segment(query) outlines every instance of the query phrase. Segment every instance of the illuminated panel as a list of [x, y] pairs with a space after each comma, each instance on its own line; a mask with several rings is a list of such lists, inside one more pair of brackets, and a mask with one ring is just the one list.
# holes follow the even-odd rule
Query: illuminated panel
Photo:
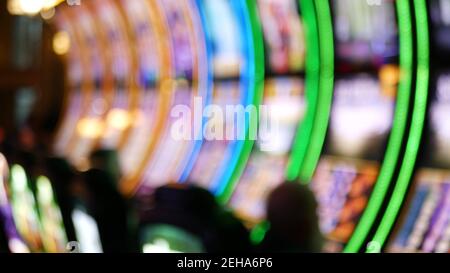
[[299, 16], [297, 4], [295, 0], [283, 0], [279, 1], [273, 0], [258, 0], [257, 2], [263, 30], [266, 47], [267, 63], [269, 72], [277, 74], [300, 72], [304, 71], [305, 59], [305, 50], [304, 31], [303, 24]]
[[[392, 127], [392, 122], [394, 114], [395, 100], [395, 95], [384, 89], [382, 85], [376, 77], [365, 74], [361, 74], [345, 78], [336, 79], [334, 99], [331, 114], [327, 153], [339, 155], [352, 158], [375, 158], [383, 146], [383, 141], [387, 136]], [[396, 73], [396, 68], [392, 73]]]
[[4, 230], [7, 237], [9, 250], [13, 253], [28, 253], [30, 250], [25, 244], [18, 232], [13, 216], [13, 212], [11, 206], [11, 198], [8, 194], [7, 191], [9, 179], [9, 172], [7, 162], [3, 155], [0, 152], [0, 217], [2, 217], [2, 221]]
[[41, 176], [36, 180], [38, 210], [42, 228], [41, 231], [41, 236], [44, 248], [46, 252], [54, 253], [65, 252], [65, 248], [67, 243], [67, 238], [60, 209], [56, 202], [51, 184], [47, 177]]
[[363, 211], [372, 192], [379, 171], [379, 167], [378, 163], [358, 161], [348, 159], [344, 160], [341, 158], [327, 157], [322, 159], [318, 167], [314, 182], [312, 186], [317, 198], [319, 205], [318, 213], [322, 232], [326, 235], [329, 242], [326, 246], [326, 251], [335, 252], [341, 251], [341, 244], [345, 243], [352, 235], [355, 225], [358, 221]]
[[99, 140], [99, 147], [111, 149], [119, 149], [126, 137], [133, 122], [131, 118], [131, 114], [135, 107], [135, 93], [132, 93], [132, 75], [135, 74], [130, 49], [131, 45], [129, 41], [123, 19], [116, 5], [110, 1], [101, 0], [97, 1], [93, 4], [93, 12], [95, 21], [98, 26], [99, 37], [105, 45], [107, 59], [110, 60], [108, 71], [111, 71], [113, 83], [112, 88], [112, 96], [110, 108], [107, 113], [105, 119], [105, 127]]
[[158, 92], [158, 84], [161, 79], [159, 68], [162, 64], [158, 56], [158, 38], [155, 27], [150, 18], [150, 6], [144, 0], [130, 1], [122, 1], [124, 10], [128, 21], [129, 30], [135, 46], [135, 53], [138, 59], [136, 80], [138, 91], [138, 100], [137, 111], [132, 113], [134, 119], [129, 137], [119, 151], [119, 159], [123, 175], [127, 177], [128, 175], [132, 174], [143, 161], [148, 152], [147, 148], [154, 138], [156, 121], [157, 123], [160, 95]]
[[[172, 87], [173, 97], [172, 108], [166, 124], [165, 132], [162, 136], [145, 172], [144, 178], [146, 187], [155, 187], [178, 179], [177, 174], [177, 168], [181, 162], [187, 157], [194, 144], [194, 135], [192, 129], [189, 125], [192, 120], [191, 114], [196, 107], [193, 96], [198, 94], [198, 69], [197, 65], [198, 59], [194, 26], [189, 9], [191, 8], [186, 1], [180, 5], [179, 1], [170, 0], [172, 1], [160, 1], [159, 4], [164, 15], [165, 21], [169, 30], [169, 36], [173, 59], [173, 66], [175, 77]], [[195, 118], [193, 127], [195, 131], [197, 121]], [[199, 128], [201, 128], [201, 119]]]
[[86, 94], [82, 92], [84, 82], [87, 77], [85, 67], [86, 63], [83, 63], [83, 59], [81, 55], [80, 49], [72, 28], [68, 19], [64, 17], [64, 13], [58, 12], [56, 16], [55, 21], [60, 33], [65, 33], [69, 36], [70, 42], [70, 49], [65, 57], [67, 76], [66, 91], [67, 89], [65, 100], [65, 112], [59, 126], [55, 139], [54, 150], [56, 154], [63, 155], [68, 147], [70, 140], [75, 134], [76, 125], [81, 116], [83, 102], [86, 98]]
[[214, 78], [212, 100], [212, 104], [219, 107], [223, 117], [215, 117], [207, 118], [203, 131], [206, 133], [202, 136], [205, 141], [200, 152], [197, 160], [193, 166], [192, 172], [189, 177], [190, 181], [198, 184], [212, 190], [217, 186], [216, 182], [218, 173], [222, 172], [224, 168], [229, 168], [229, 166], [223, 164], [230, 152], [229, 148], [234, 140], [221, 136], [216, 137], [208, 135], [215, 128], [221, 128], [223, 133], [229, 128], [234, 128], [234, 117], [226, 114], [227, 106], [246, 104], [245, 97], [241, 83], [235, 79], [240, 75], [241, 64], [244, 58], [241, 51], [242, 43], [240, 32], [240, 25], [237, 12], [233, 3], [221, 0], [222, 1], [198, 1], [199, 7], [203, 13], [205, 24], [210, 29], [211, 57], [211, 62]]
[[431, 252], [448, 253], [450, 250], [450, 173], [447, 171], [438, 171], [434, 169], [422, 169], [418, 174], [416, 180], [417, 185], [414, 189], [414, 194], [409, 205], [402, 224], [395, 238], [388, 248], [389, 252]]
[[212, 1], [198, 0], [198, 7], [203, 11], [204, 25], [209, 31], [212, 54], [211, 53], [214, 78], [232, 78], [237, 76], [240, 74], [243, 58], [241, 51], [242, 42], [240, 33], [242, 27], [237, 16], [233, 2], [220, 0], [216, 1]]
[[179, 160], [175, 163], [175, 169], [172, 180], [175, 181], [182, 181], [181, 178], [185, 179], [187, 171], [191, 170], [195, 160], [200, 152], [203, 141], [203, 131], [206, 125], [206, 119], [199, 116], [197, 121], [195, 114], [200, 112], [200, 109], [203, 109], [210, 103], [212, 90], [212, 77], [210, 69], [209, 60], [210, 55], [207, 51], [206, 41], [199, 8], [195, 0], [190, 0], [186, 2], [186, 16], [190, 18], [192, 22], [193, 36], [192, 35], [195, 56], [194, 63], [194, 77], [192, 91], [194, 95], [194, 101], [191, 105], [194, 113], [194, 128], [192, 128], [192, 137], [193, 141], [184, 146], [184, 150], [177, 159]]
[[265, 90], [263, 102], [260, 113], [260, 117], [259, 133], [255, 149], [264, 152], [267, 156], [274, 155], [281, 155], [286, 156], [289, 154], [297, 126], [303, 118], [305, 113], [306, 103], [304, 97], [304, 82], [302, 77], [290, 77], [279, 76], [265, 80]]
[[349, 0], [344, 0], [340, 1], [333, 1], [336, 43], [335, 47], [337, 59], [341, 70], [349, 70], [356, 66], [358, 67], [369, 66], [379, 66], [385, 63], [386, 56], [394, 56], [398, 54], [397, 31], [397, 26], [395, 18], [394, 5], [393, 1], [381, 1], [372, 4], [367, 1]]
[[[210, 139], [206, 138], [204, 142], [200, 153], [189, 177], [189, 180], [198, 185], [208, 189], [212, 187], [211, 183], [214, 179], [217, 171], [222, 163], [223, 157], [227, 150], [230, 141], [226, 140]], [[225, 115], [226, 119], [218, 117], [208, 120], [204, 130], [207, 131], [213, 128], [228, 128], [233, 127], [233, 119], [225, 114], [227, 105], [237, 105], [240, 101], [240, 90], [239, 82], [233, 81], [216, 82], [214, 87], [213, 94], [212, 103], [220, 108]]]
[[11, 169], [11, 177], [10, 184], [12, 195], [11, 203], [15, 224], [21, 236], [32, 252], [38, 252], [42, 250], [41, 225], [37, 213], [36, 201], [33, 194], [28, 185], [28, 179], [24, 169], [18, 165], [13, 165]]
[[376, 77], [363, 74], [346, 78], [340, 78], [336, 80], [328, 137], [326, 153], [322, 158], [319, 164], [311, 186], [319, 201], [319, 216], [323, 233], [327, 235], [329, 242], [326, 250], [331, 252], [340, 251], [340, 247], [348, 241], [357, 225], [371, 195], [380, 170], [378, 159], [391, 130], [395, 104], [395, 96], [385, 91]]
[[148, 6], [148, 18], [155, 34], [155, 48], [158, 59], [158, 70], [160, 76], [156, 86], [158, 93], [158, 98], [155, 117], [154, 130], [151, 137], [148, 138], [148, 146], [141, 147], [143, 160], [131, 169], [131, 173], [124, 176], [120, 184], [123, 192], [128, 195], [135, 194], [138, 188], [142, 183], [142, 178], [147, 168], [149, 162], [158, 146], [159, 140], [163, 137], [167, 121], [167, 117], [170, 112], [170, 108], [173, 98], [173, 74], [172, 51], [166, 49], [170, 48], [170, 42], [167, 23], [165, 25], [163, 14], [156, 1], [144, 1]]
[[[210, 26], [207, 16], [207, 12], [202, 1], [203, 0], [192, 0], [192, 5], [196, 7], [193, 9], [198, 11], [198, 16], [193, 19], [197, 19], [198, 31], [196, 31], [196, 36], [205, 35], [197, 39], [204, 41], [203, 50], [205, 54], [200, 54], [199, 56], [205, 58], [199, 62], [199, 75], [205, 75], [205, 82], [203, 86], [200, 86], [200, 90], [204, 90], [205, 95], [203, 97], [203, 107], [208, 105], [213, 101], [214, 69], [219, 65], [215, 65], [214, 60], [214, 56], [216, 56], [219, 47], [213, 42], [218, 40], [212, 37], [218, 32], [218, 26]], [[206, 128], [207, 124], [207, 120], [204, 116], [202, 119], [202, 126], [198, 132], [196, 144], [192, 153], [186, 160], [185, 164], [178, 178], [179, 182], [183, 183], [187, 181], [196, 166], [204, 166], [208, 164], [204, 162], [200, 163], [200, 162], [209, 152], [205, 152], [203, 147], [208, 146], [208, 142], [203, 140], [203, 132]], [[221, 26], [222, 34], [226, 33], [229, 35], [219, 35], [219, 37], [226, 37], [220, 45], [224, 46], [225, 50], [226, 60], [230, 60], [231, 65], [226, 65], [224, 69], [224, 75], [228, 72], [228, 67], [234, 67], [233, 55], [234, 56], [233, 50], [238, 50], [226, 44], [233, 40], [233, 32], [229, 30], [232, 25], [231, 22], [225, 21], [228, 23]], [[222, 14], [216, 18], [223, 18], [230, 15], [230, 13], [226, 13], [227, 9], [221, 9]], [[198, 181], [193, 174], [192, 181]], [[220, 3], [218, 0], [213, 3]], [[201, 43], [199, 43], [199, 47], [202, 47]], [[223, 26], [227, 26], [227, 28], [223, 28]], [[208, 189], [207, 185], [204, 186]], [[212, 148], [206, 148], [207, 150]]]
[[111, 103], [112, 95], [111, 88], [112, 80], [104, 47], [101, 43], [94, 19], [94, 15], [90, 5], [81, 5], [63, 9], [59, 12], [66, 12], [71, 21], [76, 22], [77, 26], [74, 30], [80, 45], [81, 54], [85, 57], [88, 63], [87, 72], [90, 76], [87, 80], [85, 91], [87, 95], [86, 103], [82, 107], [82, 118], [77, 122], [76, 129], [77, 134], [71, 139], [68, 150], [66, 151], [68, 158], [77, 168], [82, 170], [89, 167], [88, 156], [101, 136], [104, 131], [106, 115]]
[[438, 72], [435, 98], [432, 102], [430, 107], [429, 120], [431, 127], [431, 136], [430, 136], [432, 144], [431, 160], [429, 165], [449, 169], [450, 167], [450, 125], [446, 120], [446, 119], [450, 113], [450, 71], [446, 71]]
[[141, 235], [141, 241], [143, 242], [142, 249], [142, 253], [200, 253], [205, 252], [203, 244], [200, 238], [195, 235], [177, 227], [169, 225], [160, 224], [158, 225], [150, 225], [145, 227]]
[[74, 226], [76, 234], [77, 240], [79, 242], [80, 252], [83, 253], [102, 253], [103, 251], [97, 224], [94, 218], [86, 213], [84, 209], [80, 207], [75, 207], [73, 211], [71, 216]]
[[212, 133], [215, 127], [225, 134], [227, 129], [235, 129], [235, 117], [227, 114], [227, 106], [248, 105], [248, 95], [245, 91], [245, 84], [242, 76], [244, 72], [242, 66], [244, 62], [243, 45], [243, 28], [239, 11], [239, 4], [234, 1], [197, 1], [198, 5], [204, 20], [204, 25], [208, 27], [210, 35], [209, 43], [211, 48], [210, 63], [214, 80], [211, 101], [222, 117], [215, 117], [204, 108], [206, 121], [204, 125], [204, 142], [197, 159], [193, 166], [192, 172], [187, 179], [191, 182], [198, 184], [213, 191], [219, 186], [221, 175], [233, 166], [228, 164], [228, 160], [239, 153], [233, 140], [224, 135], [216, 136]]
[[265, 84], [264, 105], [268, 110], [260, 110], [260, 122], [258, 139], [241, 177], [230, 200], [230, 206], [243, 218], [252, 222], [257, 222], [264, 217], [265, 201], [270, 192], [278, 185], [284, 181], [287, 157], [290, 151], [290, 144], [292, 143], [298, 121], [303, 118], [305, 107], [303, 97], [303, 82], [301, 79], [277, 77], [275, 78], [266, 80]]

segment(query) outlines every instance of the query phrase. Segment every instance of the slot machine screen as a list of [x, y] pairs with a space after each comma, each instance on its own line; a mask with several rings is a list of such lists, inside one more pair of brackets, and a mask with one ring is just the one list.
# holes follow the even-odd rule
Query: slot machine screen
[[111, 108], [108, 112], [105, 118], [106, 121], [104, 131], [101, 137], [101, 147], [107, 149], [117, 149], [123, 142], [125, 133], [132, 123], [130, 112], [131, 108], [131, 104], [130, 81], [132, 69], [131, 62], [130, 46], [124, 21], [118, 10], [118, 7], [113, 3], [106, 1], [97, 1], [95, 7], [95, 15], [96, 23], [99, 27], [99, 33], [102, 38], [109, 46], [106, 51], [107, 57], [110, 61], [110, 69], [113, 79]]
[[264, 104], [268, 107], [266, 111], [260, 111], [260, 123], [258, 137], [243, 174], [230, 200], [230, 204], [242, 218], [249, 222], [255, 223], [264, 217], [265, 209], [265, 201], [270, 192], [278, 185], [283, 182], [287, 160], [299, 121], [303, 119], [305, 110], [304, 91], [303, 79], [287, 78], [278, 77], [270, 80], [266, 80]]
[[379, 5], [369, 5], [366, 1], [354, 0], [333, 0], [333, 9], [336, 52], [338, 68], [349, 69], [353, 67], [379, 67], [387, 61], [395, 58], [398, 54], [398, 37], [396, 21], [396, 17], [394, 1], [384, 1]]
[[[181, 106], [184, 109], [192, 109], [194, 100], [192, 99], [197, 93], [196, 85], [199, 80], [198, 69], [197, 65], [198, 59], [198, 46], [195, 40], [195, 24], [190, 16], [192, 7], [186, 3], [180, 5], [177, 1], [171, 0], [169, 1], [160, 1], [159, 5], [164, 14], [165, 22], [169, 32], [169, 41], [171, 46], [172, 58], [171, 62], [174, 76], [171, 86], [172, 98], [172, 104], [170, 112], [166, 118], [166, 122], [163, 135], [158, 141], [159, 142], [145, 172], [144, 177], [145, 187], [153, 188], [172, 181], [176, 181], [178, 168], [183, 161], [188, 155], [193, 143], [191, 136], [192, 132], [192, 127], [185, 130], [179, 128], [180, 123], [185, 124], [184, 118], [187, 112], [179, 111]], [[186, 138], [186, 130], [189, 134]]]
[[266, 46], [266, 57], [268, 60], [268, 67], [271, 73], [287, 73], [300, 72], [304, 70], [305, 56], [305, 46], [303, 25], [300, 17], [298, 11], [297, 1], [289, 0], [258, 0], [258, 6], [262, 20], [262, 24]]
[[106, 83], [109, 82], [109, 75], [105, 60], [105, 50], [98, 36], [97, 25], [95, 24], [93, 12], [87, 5], [81, 5], [74, 10], [68, 9], [66, 13], [70, 14], [70, 20], [78, 22], [75, 29], [77, 34], [80, 46], [81, 54], [86, 55], [89, 77], [86, 81], [86, 86], [83, 92], [87, 94], [87, 99], [83, 105], [82, 114], [76, 125], [76, 135], [71, 139], [67, 153], [68, 159], [79, 169], [85, 169], [89, 167], [88, 156], [92, 149], [94, 148], [97, 141], [104, 131], [105, 127], [104, 118], [110, 107], [111, 91], [106, 89]]
[[151, 24], [149, 6], [145, 1], [139, 0], [137, 1], [122, 1], [126, 13], [129, 20], [130, 30], [133, 34], [136, 48], [136, 53], [139, 59], [137, 64], [139, 71], [135, 78], [138, 84], [139, 97], [138, 102], [138, 108], [134, 115], [134, 121], [128, 138], [126, 142], [119, 151], [119, 157], [122, 173], [126, 176], [134, 172], [137, 167], [143, 162], [147, 152], [147, 148], [152, 137], [148, 137], [153, 134], [157, 116], [158, 102], [159, 96], [157, 88], [160, 79], [159, 70], [160, 62], [158, 58], [156, 27]]
[[75, 40], [74, 34], [68, 22], [62, 16], [57, 16], [56, 18], [59, 29], [58, 35], [67, 35], [70, 42], [70, 50], [67, 56], [66, 60], [68, 88], [68, 94], [66, 100], [65, 112], [56, 136], [54, 147], [55, 153], [62, 155], [67, 152], [66, 150], [71, 139], [75, 133], [76, 124], [81, 114], [83, 101], [85, 98], [82, 92], [82, 83], [84, 80], [85, 75], [80, 57], [80, 50], [78, 45]]
[[414, 189], [413, 195], [408, 206], [407, 212], [404, 216], [403, 222], [395, 238], [388, 249], [392, 252], [425, 252], [450, 253], [450, 171], [438, 171], [434, 169], [421, 169], [416, 177], [417, 184]]
[[206, 18], [211, 34], [211, 39], [213, 54], [213, 59], [214, 75], [218, 77], [229, 77], [238, 76], [240, 69], [240, 65], [242, 61], [241, 51], [239, 39], [239, 29], [238, 19], [230, 3], [225, 0], [207, 1], [201, 1], [205, 9]]
[[250, 225], [256, 224], [264, 218], [265, 212], [265, 201], [272, 190], [284, 181], [286, 166], [297, 129], [305, 115], [307, 104], [304, 87], [305, 49], [303, 22], [297, 1], [291, 0], [259, 0], [257, 4], [263, 33], [265, 54], [265, 76], [263, 101], [259, 109], [259, 118], [258, 135], [243, 172], [237, 183], [230, 200], [230, 206], [235, 209], [236, 213]]
[[[245, 62], [241, 37], [243, 31], [235, 1], [218, 0], [214, 1], [203, 0], [198, 3], [200, 8], [203, 10], [204, 22], [209, 30], [210, 36], [209, 42], [211, 47], [211, 51], [213, 82], [211, 97], [211, 104], [225, 115], [227, 106], [236, 106], [242, 103], [242, 99], [247, 95], [242, 91], [243, 85], [241, 81], [242, 65]], [[223, 159], [229, 154], [231, 145], [234, 142], [226, 137], [215, 137], [215, 135], [209, 133], [216, 128], [221, 128], [223, 133], [228, 128], [234, 128], [234, 117], [229, 116], [217, 117], [210, 113], [212, 117], [208, 117], [203, 129], [203, 140], [201, 148], [197, 158], [189, 175], [188, 180], [198, 185], [213, 191], [218, 186], [216, 182], [218, 175], [226, 165]]]
[[[212, 187], [211, 182], [213, 179], [230, 142], [225, 139], [220, 140], [216, 139], [205, 139], [202, 146], [202, 149], [192, 170], [189, 179], [195, 183], [208, 189]], [[214, 88], [212, 96], [212, 103], [220, 107], [220, 108], [225, 114], [227, 105], [235, 105], [239, 103], [240, 99], [240, 91], [239, 82], [231, 80], [227, 81], [216, 82]], [[233, 119], [228, 117], [225, 120], [213, 117], [206, 125], [204, 130], [207, 131], [211, 128], [221, 128], [224, 130], [227, 128], [233, 127]]]
[[429, 7], [430, 17], [433, 27], [431, 33], [434, 41], [433, 45], [436, 52], [440, 52], [448, 55], [450, 52], [450, 1], [446, 0], [435, 0], [433, 1], [429, 1]]

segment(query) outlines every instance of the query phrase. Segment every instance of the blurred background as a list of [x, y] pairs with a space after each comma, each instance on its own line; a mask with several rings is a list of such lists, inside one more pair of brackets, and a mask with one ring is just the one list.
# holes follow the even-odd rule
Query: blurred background
[[[450, 0], [39, 0], [6, 0], [0, 7], [0, 252], [392, 252], [450, 252]], [[188, 138], [178, 139], [173, 136], [178, 121], [172, 110], [181, 105], [190, 110]], [[231, 106], [255, 107], [271, 105], [271, 112], [248, 112], [241, 121], [226, 109]], [[234, 137], [207, 138], [205, 132], [238, 128], [240, 132], [230, 131]], [[207, 105], [215, 105], [225, 116], [200, 116]], [[270, 120], [277, 120], [276, 132], [267, 134], [263, 126]], [[256, 138], [252, 137], [253, 124], [259, 124]]]

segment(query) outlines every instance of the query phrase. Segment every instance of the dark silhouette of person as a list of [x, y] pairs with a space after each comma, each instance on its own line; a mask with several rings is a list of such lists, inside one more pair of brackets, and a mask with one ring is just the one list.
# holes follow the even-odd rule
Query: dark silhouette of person
[[102, 170], [96, 169], [90, 169], [83, 174], [88, 194], [87, 199], [87, 209], [97, 223], [102, 247], [104, 253], [123, 253], [129, 251], [128, 236], [128, 227], [127, 206], [126, 201], [120, 194], [115, 186], [115, 182], [112, 176], [108, 173]]
[[270, 253], [281, 252], [297, 252], [302, 253], [317, 252], [321, 252], [322, 238], [318, 224], [317, 207], [317, 203], [311, 190], [306, 186], [292, 182], [285, 182], [274, 189], [268, 197], [266, 211], [266, 216], [270, 227], [258, 248], [260, 252], [266, 252]]
[[74, 202], [75, 204], [74, 196], [72, 192], [72, 187], [76, 176], [76, 172], [68, 162], [64, 158], [58, 157], [46, 157], [44, 163], [46, 173], [52, 184], [56, 200], [61, 212], [63, 224], [65, 229], [68, 241], [77, 241], [75, 228], [72, 219], [72, 213], [74, 209]]
[[124, 197], [119, 190], [118, 186], [120, 175], [116, 152], [109, 150], [97, 150], [92, 153], [90, 158], [92, 168], [82, 174], [85, 189], [84, 191], [86, 196], [87, 210], [93, 217], [96, 220], [104, 253], [116, 253], [133, 252], [137, 251], [137, 237], [133, 219], [133, 214], [130, 209], [130, 201]]
[[140, 225], [142, 230], [149, 226], [153, 225], [164, 224], [174, 226], [194, 235], [200, 239], [204, 247], [204, 251], [210, 253], [247, 252], [251, 251], [251, 244], [249, 238], [249, 232], [241, 222], [230, 212], [220, 206], [213, 195], [208, 191], [202, 188], [195, 186], [191, 183], [181, 184], [174, 183], [158, 187], [150, 197], [152, 206], [143, 216], [143, 220]]

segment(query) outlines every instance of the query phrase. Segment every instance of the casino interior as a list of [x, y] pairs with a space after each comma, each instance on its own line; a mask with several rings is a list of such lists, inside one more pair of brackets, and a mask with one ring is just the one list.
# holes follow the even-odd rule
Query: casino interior
[[[268, 214], [278, 219], [305, 217], [308, 206], [299, 194], [300, 210], [278, 208], [269, 213], [269, 195], [284, 184], [300, 186], [314, 197], [314, 215], [291, 231], [293, 238], [308, 236], [303, 226], [316, 219], [321, 246], [301, 249], [307, 252], [375, 253], [380, 252], [450, 253], [450, 0], [66, 0], [9, 0], [0, 2], [0, 252], [15, 253], [197, 252], [272, 251], [261, 247], [276, 230]], [[295, 251], [289, 238], [279, 244], [272, 238], [270, 242]]]

